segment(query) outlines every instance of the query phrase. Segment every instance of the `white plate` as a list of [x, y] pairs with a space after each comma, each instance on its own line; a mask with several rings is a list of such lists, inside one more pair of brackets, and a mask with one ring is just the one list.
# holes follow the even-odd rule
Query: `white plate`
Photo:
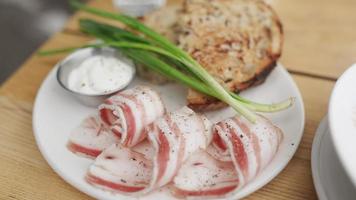
[[333, 141], [335, 145], [336, 151], [340, 158], [341, 162], [345, 168], [347, 173], [353, 182], [353, 184], [356, 188], [356, 64], [353, 65], [343, 73], [343, 74], [338, 80], [333, 90], [329, 105], [329, 124]]
[[[89, 114], [95, 112], [95, 109], [84, 106], [79, 103], [68, 93], [60, 87], [55, 78], [55, 68], [49, 74], [43, 83], [38, 93], [34, 107], [33, 118], [33, 126], [36, 140], [40, 150], [51, 167], [66, 181], [83, 192], [95, 198], [108, 200], [129, 199], [134, 199], [134, 198], [118, 194], [115, 194], [95, 188], [85, 182], [84, 178], [86, 171], [92, 160], [76, 156], [66, 149], [66, 144], [70, 131], [80, 123], [82, 119]], [[238, 193], [235, 199], [244, 197], [257, 190], [273, 179], [287, 164], [294, 154], [298, 146], [303, 133], [304, 125], [304, 107], [300, 93], [296, 85], [289, 74], [282, 66], [278, 66], [270, 75], [264, 84], [246, 91], [242, 95], [256, 101], [270, 103], [279, 101], [291, 96], [296, 97], [296, 101], [293, 107], [287, 110], [273, 114], [266, 114], [270, 119], [284, 131], [285, 135], [284, 139], [276, 156], [262, 173], [261, 173]], [[160, 92], [168, 110], [172, 110], [177, 109], [185, 104], [185, 97], [186, 89], [178, 84], [170, 84], [162, 86], [151, 86]], [[206, 115], [213, 121], [221, 120], [235, 114], [230, 107], [216, 112], [211, 112]], [[141, 198], [142, 199], [172, 199], [168, 191], [162, 190]], [[141, 80], [135, 80], [130, 86], [144, 82]]]
[[333, 199], [343, 200], [356, 199], [356, 190], [353, 186], [344, 169], [341, 164], [339, 159], [336, 153], [331, 139], [330, 132], [326, 116], [321, 122], [316, 132], [313, 143], [312, 150], [312, 171], [314, 184], [319, 198], [321, 200], [335, 200]]

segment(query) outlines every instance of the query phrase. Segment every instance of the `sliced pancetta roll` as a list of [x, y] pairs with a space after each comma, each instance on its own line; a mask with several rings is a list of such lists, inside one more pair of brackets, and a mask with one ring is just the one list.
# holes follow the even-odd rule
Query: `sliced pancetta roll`
[[214, 125], [213, 130], [213, 139], [212, 143], [208, 148], [206, 152], [201, 152], [197, 155], [192, 156], [182, 167], [179, 171], [173, 182], [174, 186], [174, 193], [179, 196], [188, 197], [215, 196], [213, 197], [232, 197], [242, 187], [252, 179], [269, 163], [276, 153], [283, 136], [282, 131], [263, 116], [258, 115], [258, 119], [254, 124], [241, 117], [233, 117], [220, 122]]
[[89, 157], [90, 158], [94, 158], [98, 156], [105, 148], [116, 142], [119, 142], [120, 137], [114, 134], [102, 123], [101, 119], [97, 116], [93, 115], [88, 117], [75, 129], [71, 132], [67, 146], [69, 150], [81, 156]]
[[100, 117], [105, 124], [109, 126], [114, 133], [121, 136], [121, 143], [125, 146], [131, 147], [137, 144], [146, 138], [146, 134], [143, 130], [144, 128], [165, 113], [165, 107], [158, 93], [149, 87], [143, 86], [137, 86], [131, 89], [128, 89], [113, 96], [106, 100], [103, 104], [99, 106]]
[[182, 109], [168, 114], [157, 120], [146, 128], [145, 131], [148, 135], [148, 142], [142, 142], [131, 148], [127, 148], [120, 144], [115, 144], [103, 152], [89, 169], [87, 176], [87, 181], [93, 185], [113, 191], [131, 193], [135, 192], [136, 195], [144, 194], [171, 182], [185, 160], [197, 150], [206, 148], [210, 141], [211, 136], [211, 125], [208, 120], [204, 117], [195, 113], [187, 107], [183, 107]]
[[99, 106], [99, 114], [96, 116], [90, 116], [83, 121], [81, 125], [72, 132], [67, 145], [69, 150], [79, 155], [91, 158], [97, 157], [104, 149], [117, 142], [123, 142], [126, 146], [131, 146], [143, 140], [148, 135], [144, 132], [142, 132], [144, 126], [145, 126], [164, 114], [164, 109], [162, 101], [156, 92], [149, 88], [144, 86], [139, 86], [132, 89], [129, 89], [119, 93], [107, 99], [103, 105]]

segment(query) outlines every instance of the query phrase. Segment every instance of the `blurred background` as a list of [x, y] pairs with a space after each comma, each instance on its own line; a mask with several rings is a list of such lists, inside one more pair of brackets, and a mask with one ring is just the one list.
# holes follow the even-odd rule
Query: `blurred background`
[[16, 70], [32, 52], [52, 34], [60, 30], [65, 22], [72, 12], [66, 0], [0, 0], [0, 44], [0, 84], [4, 82], [8, 76]]

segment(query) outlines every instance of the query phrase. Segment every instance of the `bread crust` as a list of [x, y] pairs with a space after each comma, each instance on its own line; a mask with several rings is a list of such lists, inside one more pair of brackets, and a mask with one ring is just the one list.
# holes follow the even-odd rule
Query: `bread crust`
[[[266, 78], [274, 68], [281, 54], [283, 42], [283, 29], [280, 21], [274, 10], [262, 0], [185, 0], [175, 17], [177, 22], [174, 29], [166, 27], [164, 31], [169, 32], [167, 35], [183, 49], [186, 51], [196, 60], [221, 84], [230, 91], [237, 93], [256, 85], [263, 83]], [[188, 106], [196, 110], [211, 110], [220, 108], [226, 105], [214, 98], [198, 93], [190, 88], [187, 97]], [[162, 32], [161, 28], [156, 29], [158, 32]]]

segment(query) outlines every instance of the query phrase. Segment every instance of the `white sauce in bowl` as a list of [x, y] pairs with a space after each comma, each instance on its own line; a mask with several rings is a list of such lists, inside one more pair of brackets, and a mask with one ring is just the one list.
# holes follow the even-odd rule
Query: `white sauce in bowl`
[[69, 89], [82, 94], [94, 95], [105, 94], [124, 88], [132, 79], [134, 75], [135, 69], [133, 62], [127, 58], [121, 55], [120, 57], [115, 57], [99, 55], [95, 55], [84, 60], [79, 66], [72, 70], [69, 74], [68, 81], [68, 85]]

